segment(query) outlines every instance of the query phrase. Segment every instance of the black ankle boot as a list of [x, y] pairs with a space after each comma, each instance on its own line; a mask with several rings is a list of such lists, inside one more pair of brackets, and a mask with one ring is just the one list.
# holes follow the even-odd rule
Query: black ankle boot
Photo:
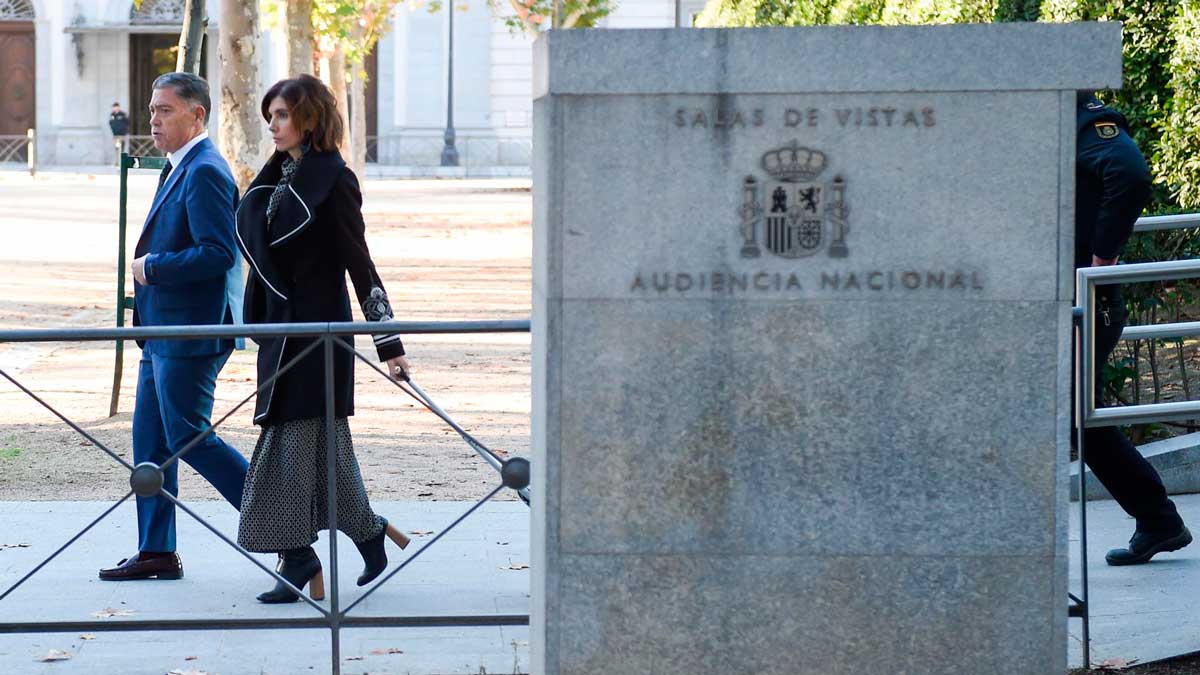
[[386, 569], [388, 563], [384, 542], [385, 536], [390, 539], [402, 549], [406, 548], [411, 540], [384, 519], [385, 527], [376, 537], [356, 545], [364, 561], [364, 569], [357, 581], [358, 586], [364, 586], [374, 580]]
[[[323, 574], [320, 560], [311, 546], [303, 548], [289, 550], [281, 553], [277, 572], [302, 591], [308, 584], [310, 597], [314, 600], [324, 600], [324, 587]], [[269, 604], [289, 603], [298, 601], [299, 597], [282, 583], [277, 581], [274, 589], [256, 596], [258, 601]]]

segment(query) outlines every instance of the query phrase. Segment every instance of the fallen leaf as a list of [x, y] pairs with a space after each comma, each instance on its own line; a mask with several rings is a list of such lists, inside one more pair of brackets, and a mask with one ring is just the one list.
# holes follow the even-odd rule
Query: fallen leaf
[[508, 566], [498, 568], [504, 570], [524, 570], [529, 569], [529, 565], [522, 563], [515, 563]]
[[125, 609], [105, 608], [105, 609], [92, 613], [91, 616], [98, 618], [120, 617], [133, 615], [134, 611]]
[[18, 543], [16, 544], [0, 544], [0, 550], [15, 548], [28, 548], [32, 545], [28, 543]]
[[370, 654], [375, 655], [382, 655], [401, 654], [404, 652], [397, 648], [388, 648], [386, 649], [379, 649], [371, 650]]
[[365, 659], [365, 657], [361, 656], [353, 656], [349, 657], [346, 657], [345, 660], [348, 661], [361, 661]]
[[426, 536], [434, 533], [432, 532], [434, 531], [415, 530], [411, 530], [408, 534], [419, 537]]
[[1099, 670], [1120, 670], [1138, 663], [1139, 659], [1129, 659], [1113, 658], [1097, 664], [1096, 669]]
[[63, 650], [51, 649], [46, 655], [34, 660], [41, 662], [51, 662], [67, 660], [71, 659], [73, 657], [72, 653]]
[[97, 638], [94, 634], [86, 633], [79, 636], [81, 640], [93, 640]]
[[188, 656], [183, 659], [186, 661], [192, 661], [197, 659], [199, 657], [195, 656]]

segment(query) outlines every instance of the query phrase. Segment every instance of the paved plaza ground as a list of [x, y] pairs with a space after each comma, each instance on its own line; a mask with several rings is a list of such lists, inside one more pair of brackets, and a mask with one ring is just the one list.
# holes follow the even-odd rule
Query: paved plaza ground
[[[264, 606], [253, 596], [272, 587], [274, 581], [189, 517], [179, 514], [179, 549], [186, 575], [179, 581], [100, 582], [95, 569], [131, 552], [137, 535], [133, 506], [127, 502], [0, 604], [2, 621], [91, 621], [95, 612], [118, 610], [104, 621], [165, 619], [315, 617], [317, 611], [304, 604]], [[328, 629], [165, 632], [81, 632], [0, 636], [0, 673], [7, 675], [162, 675], [172, 670], [220, 675], [330, 673]], [[418, 557], [351, 614], [408, 617], [523, 615], [529, 612], [529, 509], [521, 502], [506, 501], [487, 504]], [[525, 626], [417, 628], [352, 628], [342, 632], [342, 673], [384, 673], [425, 675], [529, 672], [529, 629]], [[0, 502], [5, 524], [0, 539], [0, 594], [108, 507], [96, 502]], [[376, 502], [375, 508], [410, 532], [422, 532], [404, 553], [389, 545], [390, 569], [428, 542], [474, 503], [460, 502]], [[353, 583], [363, 564], [350, 540], [339, 538], [342, 608], [364, 592]], [[195, 509], [225, 533], [237, 533], [236, 513], [224, 504], [212, 501], [195, 504]], [[67, 661], [41, 662], [53, 649], [71, 654]], [[316, 547], [328, 571], [328, 545], [324, 535]], [[273, 565], [273, 556], [259, 555], [264, 564]]]
[[[1194, 543], [1181, 551], [1157, 556], [1149, 565], [1112, 568], [1103, 561], [1106, 550], [1124, 545], [1133, 530], [1133, 523], [1112, 500], [1088, 502], [1088, 560], [1091, 613], [1091, 655], [1093, 667], [1104, 665], [1111, 667], [1142, 664], [1200, 651], [1200, 586], [1195, 582], [1200, 576], [1200, 543]], [[1080, 569], [1078, 557], [1079, 529], [1078, 503], [1071, 503], [1071, 585], [1074, 592], [1079, 593]], [[1174, 497], [1181, 513], [1194, 532], [1200, 531], [1200, 495], [1183, 495]], [[1082, 621], [1073, 618], [1069, 623], [1071, 637], [1069, 647], [1070, 665], [1077, 668], [1082, 662]], [[1200, 664], [1191, 669], [1173, 672], [1200, 674]]]

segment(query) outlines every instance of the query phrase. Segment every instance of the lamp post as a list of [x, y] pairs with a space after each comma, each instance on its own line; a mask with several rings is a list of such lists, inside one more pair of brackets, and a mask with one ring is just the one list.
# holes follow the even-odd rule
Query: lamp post
[[441, 156], [441, 167], [454, 167], [459, 165], [459, 156], [455, 144], [456, 135], [453, 120], [453, 87], [454, 23], [453, 19], [454, 5], [454, 0], [448, 0], [446, 5], [449, 19], [447, 96], [447, 111], [446, 115], [447, 123], [444, 135], [444, 145]]

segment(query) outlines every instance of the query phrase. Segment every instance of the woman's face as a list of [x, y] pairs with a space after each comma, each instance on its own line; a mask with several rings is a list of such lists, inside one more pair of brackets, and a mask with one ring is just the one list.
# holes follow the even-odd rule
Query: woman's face
[[290, 153], [294, 155], [298, 154], [301, 143], [301, 133], [293, 124], [293, 120], [286, 102], [282, 97], [276, 97], [270, 104], [268, 109], [271, 119], [268, 127], [277, 151]]

